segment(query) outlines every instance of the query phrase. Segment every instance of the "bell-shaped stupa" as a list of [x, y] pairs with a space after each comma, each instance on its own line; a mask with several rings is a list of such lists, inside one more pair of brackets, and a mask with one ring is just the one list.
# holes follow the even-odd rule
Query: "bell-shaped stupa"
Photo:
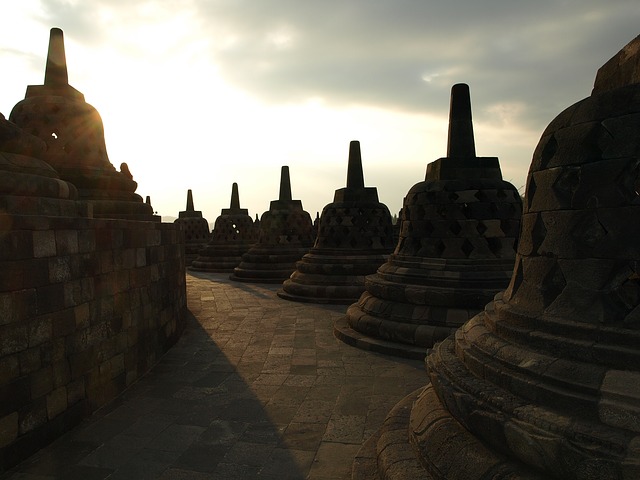
[[360, 347], [421, 358], [429, 347], [446, 337], [485, 306], [498, 291], [507, 286], [514, 264], [516, 244], [522, 208], [520, 196], [516, 188], [502, 179], [498, 157], [476, 157], [472, 122], [469, 89], [465, 83], [452, 86], [447, 157], [438, 159], [427, 166], [426, 180], [413, 186], [404, 199], [400, 237], [394, 252], [375, 274], [366, 278], [366, 290], [357, 302], [349, 307], [346, 316], [336, 322], [336, 333], [342, 340]]
[[179, 218], [173, 222], [182, 225], [185, 237], [185, 262], [188, 267], [192, 261], [196, 259], [201, 249], [204, 248], [210, 239], [209, 226], [208, 222], [203, 216], [201, 211], [196, 211], [194, 207], [193, 197], [191, 188], [187, 193], [186, 211], [179, 211]]
[[135, 191], [137, 187], [126, 164], [122, 164], [120, 173], [114, 169], [107, 155], [102, 121], [96, 109], [85, 102], [83, 94], [69, 85], [63, 35], [62, 29], [52, 28], [50, 34], [50, 40], [43, 85], [31, 85], [27, 87], [25, 99], [16, 104], [8, 118], [26, 131], [42, 139], [48, 146], [42, 158], [57, 171], [62, 179], [76, 185], [80, 200], [87, 201], [92, 207], [94, 217], [102, 217], [160, 221], [160, 217], [154, 216], [152, 210]]
[[230, 278], [237, 281], [268, 283], [281, 283], [288, 278], [296, 268], [296, 264], [314, 243], [312, 220], [308, 212], [304, 211], [300, 200], [292, 200], [291, 186], [288, 166], [282, 166], [281, 173], [279, 199], [271, 201], [269, 210], [262, 215], [259, 228], [258, 241], [242, 257], [242, 261], [234, 270]]
[[349, 152], [346, 187], [335, 191], [334, 201], [324, 207], [318, 225], [318, 232], [314, 246], [297, 264], [296, 271], [283, 283], [283, 289], [277, 294], [282, 298], [298, 301], [321, 303], [352, 303], [358, 299], [363, 292], [365, 276], [376, 272], [377, 268], [386, 261], [394, 246], [391, 217], [389, 209], [379, 201], [376, 187], [365, 187], [359, 141], [351, 141]]
[[80, 215], [86, 216], [86, 211], [77, 200], [78, 194], [75, 186], [61, 179], [56, 171], [42, 159], [46, 151], [46, 144], [39, 138], [27, 133], [0, 114], [0, 223], [3, 229], [10, 228], [12, 215], [30, 215], [74, 217]]
[[[377, 451], [385, 450], [376, 463], [388, 466], [391, 458], [404, 458], [393, 466], [398, 471], [414, 468], [412, 478], [480, 480], [490, 478], [566, 480], [640, 479], [640, 200], [638, 185], [640, 158], [640, 35], [599, 70], [591, 96], [574, 104], [558, 115], [545, 130], [535, 151], [528, 177], [522, 227], [515, 268], [508, 288], [453, 336], [436, 346], [426, 361], [431, 384], [405, 399], [385, 423], [396, 430], [394, 446], [385, 439], [395, 434], [389, 429], [377, 440]], [[389, 471], [381, 472], [380, 478], [398, 478]], [[415, 458], [405, 452], [413, 447]]]
[[201, 249], [197, 257], [191, 264], [190, 269], [196, 271], [225, 272], [232, 272], [235, 267], [239, 265], [242, 255], [247, 252], [251, 245], [257, 241], [257, 230], [252, 219], [248, 214], [248, 210], [240, 207], [240, 203], [237, 183], [233, 183], [230, 205], [229, 209], [222, 209], [220, 216], [216, 219], [209, 243]]

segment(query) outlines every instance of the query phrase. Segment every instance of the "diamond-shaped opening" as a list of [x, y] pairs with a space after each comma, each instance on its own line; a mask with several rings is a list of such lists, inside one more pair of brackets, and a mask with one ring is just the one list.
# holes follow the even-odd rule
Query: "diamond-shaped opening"
[[454, 235], [458, 235], [462, 229], [461, 225], [456, 220], [449, 225], [449, 229]]
[[542, 254], [539, 250], [542, 244], [545, 239], [547, 232], [546, 226], [544, 224], [541, 214], [537, 214], [535, 222], [533, 228], [531, 232], [532, 238], [532, 251], [538, 254]]
[[468, 258], [470, 254], [474, 249], [474, 247], [472, 243], [467, 239], [466, 238], [461, 246], [461, 249], [467, 258]]
[[430, 221], [426, 221], [424, 225], [424, 232], [426, 236], [431, 236], [434, 230], [434, 226], [433, 225]]
[[487, 228], [485, 224], [481, 221], [479, 221], [476, 227], [476, 229], [481, 236], [486, 232]]
[[543, 299], [545, 307], [549, 306], [562, 292], [566, 286], [566, 280], [558, 263], [554, 263], [553, 267], [549, 271], [543, 278], [541, 287]]
[[556, 139], [554, 135], [551, 135], [547, 141], [541, 152], [540, 164], [540, 168], [545, 169], [558, 150], [558, 144]]
[[448, 197], [449, 201], [454, 202], [459, 198], [459, 195], [457, 193], [453, 192], [451, 192]]
[[481, 202], [483, 202], [487, 200], [487, 196], [485, 192], [483, 190], [479, 190], [473, 195]]
[[537, 187], [533, 174], [530, 174], [529, 179], [525, 192], [525, 196], [527, 204], [527, 211], [531, 208], [536, 191]]

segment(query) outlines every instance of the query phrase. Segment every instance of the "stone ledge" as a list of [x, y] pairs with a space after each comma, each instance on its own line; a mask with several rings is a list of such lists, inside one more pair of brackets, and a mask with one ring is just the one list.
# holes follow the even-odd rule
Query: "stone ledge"
[[365, 335], [351, 328], [348, 323], [346, 317], [341, 317], [334, 323], [334, 336], [340, 340], [347, 344], [363, 350], [369, 351], [411, 359], [424, 360], [427, 353], [428, 349], [412, 345], [396, 343]]

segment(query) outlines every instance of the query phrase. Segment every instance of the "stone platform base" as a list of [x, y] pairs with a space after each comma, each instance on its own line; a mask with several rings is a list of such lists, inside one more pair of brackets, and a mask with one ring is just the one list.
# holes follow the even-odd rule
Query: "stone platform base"
[[357, 331], [350, 327], [346, 317], [341, 317], [334, 323], [334, 336], [340, 340], [348, 344], [361, 349], [389, 355], [420, 360], [424, 360], [428, 350], [427, 348], [418, 346], [387, 341], [382, 339], [368, 336]]

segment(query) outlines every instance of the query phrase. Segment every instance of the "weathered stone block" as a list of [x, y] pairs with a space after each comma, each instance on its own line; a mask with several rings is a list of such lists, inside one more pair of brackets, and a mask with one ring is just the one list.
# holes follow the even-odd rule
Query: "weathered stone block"
[[32, 399], [36, 399], [47, 394], [53, 390], [53, 368], [50, 366], [35, 372], [29, 376], [31, 397]]
[[55, 231], [49, 230], [45, 230], [41, 231], [33, 231], [33, 256], [36, 258], [56, 256], [57, 252]]
[[86, 397], [85, 392], [85, 386], [84, 377], [81, 377], [67, 384], [67, 405], [70, 406], [82, 400]]
[[18, 422], [19, 417], [18, 412], [13, 412], [0, 419], [0, 448], [4, 447], [12, 443], [17, 437], [19, 429]]
[[0, 355], [7, 355], [25, 350], [28, 346], [28, 336], [27, 325], [13, 323], [6, 325], [0, 326]]
[[56, 240], [56, 251], [57, 255], [62, 256], [66, 255], [77, 254], [79, 250], [78, 245], [78, 234], [76, 230], [60, 230], [55, 232]]
[[37, 348], [32, 348], [22, 351], [18, 354], [20, 369], [20, 375], [27, 375], [40, 369], [42, 364], [41, 361], [41, 352], [39, 347], [35, 347]]
[[57, 284], [46, 285], [37, 289], [37, 311], [40, 315], [60, 310], [64, 308], [64, 303], [65, 299], [64, 292], [64, 285], [59, 283]]
[[19, 411], [19, 434], [23, 435], [43, 425], [48, 421], [46, 401], [46, 397], [42, 397], [23, 406]]
[[61, 413], [66, 410], [67, 406], [67, 390], [65, 386], [63, 386], [58, 388], [52, 392], [48, 395], [46, 400], [47, 410], [48, 419], [51, 420], [57, 416]]
[[70, 257], [66, 256], [58, 256], [52, 257], [49, 261], [49, 279], [51, 283], [59, 283], [67, 281], [71, 278], [71, 272]]

